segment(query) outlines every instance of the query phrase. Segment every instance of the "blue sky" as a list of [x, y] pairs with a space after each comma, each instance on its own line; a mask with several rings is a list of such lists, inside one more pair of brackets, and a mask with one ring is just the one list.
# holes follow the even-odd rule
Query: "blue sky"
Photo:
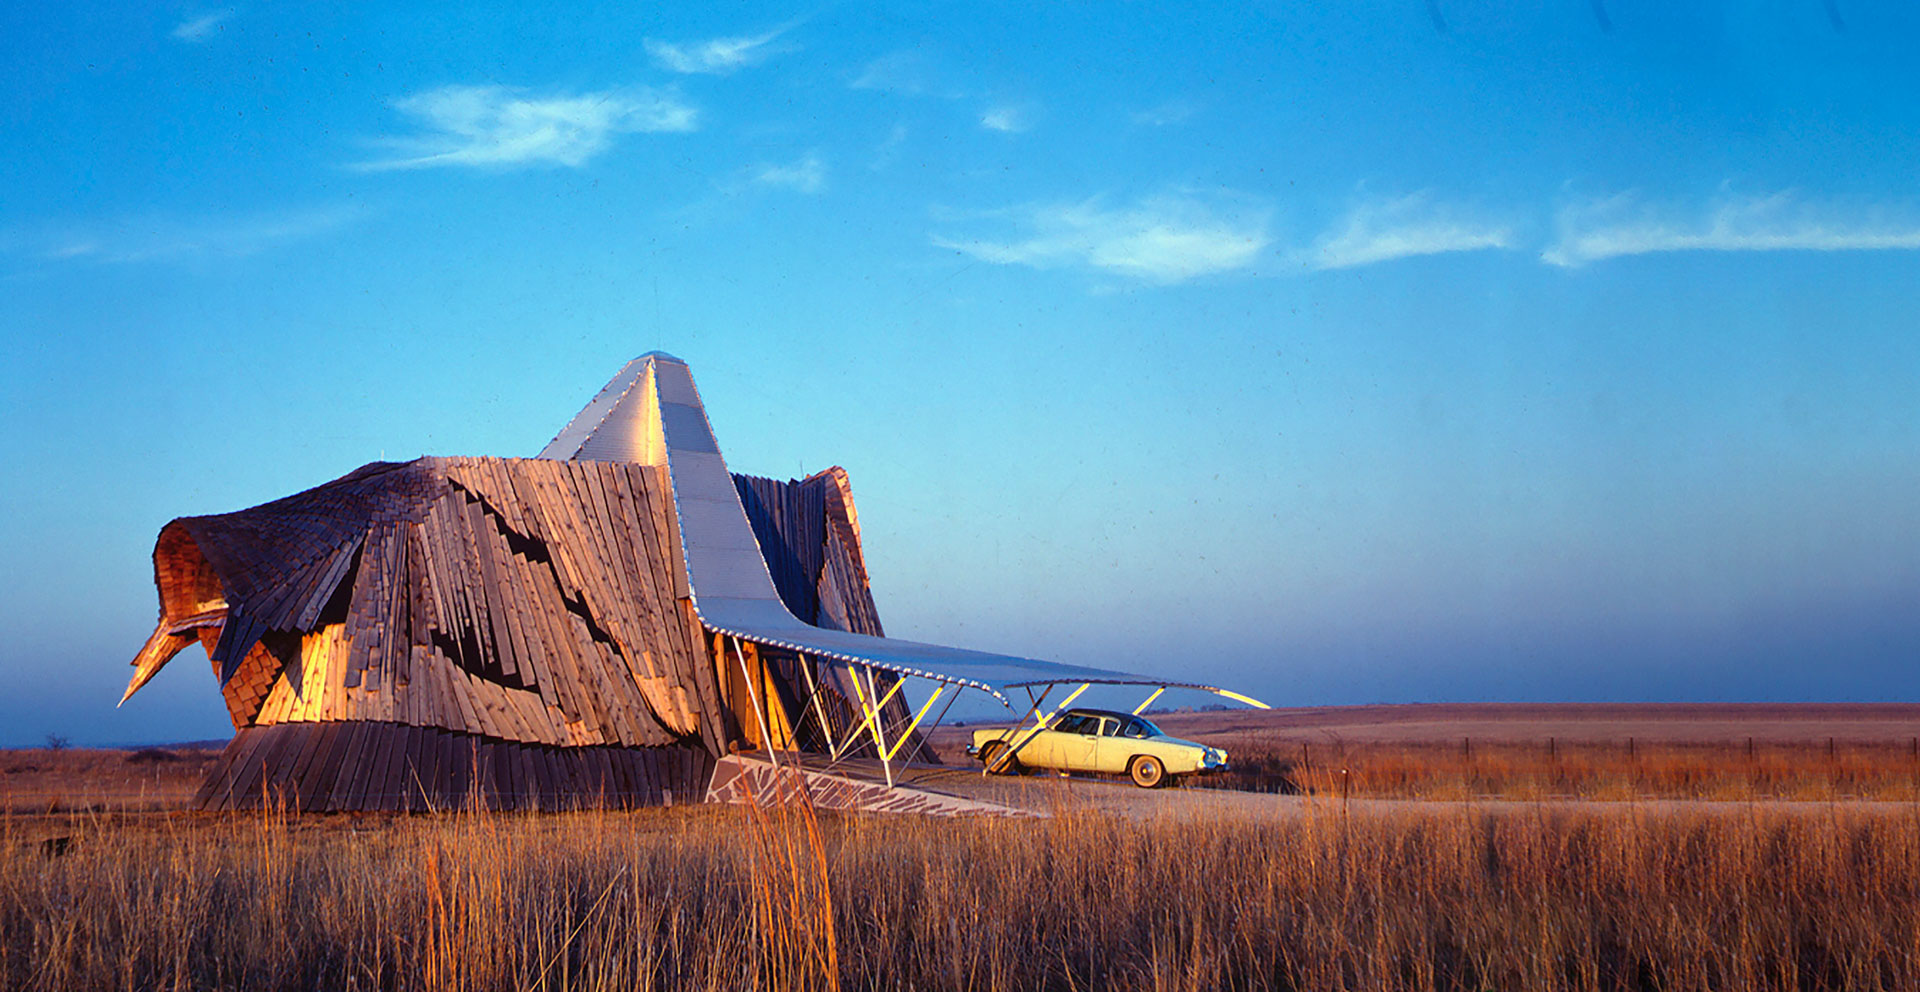
[[627, 358], [658, 347], [690, 361], [734, 469], [790, 477], [838, 463], [852, 472], [883, 617], [894, 634], [1116, 667], [1219, 678], [1283, 704], [1492, 699], [1911, 699], [1920, 637], [1920, 346], [1911, 316], [1920, 257], [1914, 9], [1843, 1], [1706, 5], [1591, 0], [1512, 6], [1405, 2], [1332, 5], [694, 6], [586, 13], [566, 8], [13, 5], [0, 14], [0, 345], [8, 429], [0, 435], [0, 623], [0, 743], [218, 737], [228, 727], [203, 660], [190, 651], [122, 711], [111, 708], [155, 613], [150, 543], [170, 517], [238, 509], [318, 484], [375, 458], [533, 454]]

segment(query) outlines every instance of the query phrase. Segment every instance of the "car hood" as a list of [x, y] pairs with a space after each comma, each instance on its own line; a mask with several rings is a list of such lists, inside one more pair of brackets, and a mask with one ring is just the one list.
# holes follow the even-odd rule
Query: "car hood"
[[1190, 747], [1204, 750], [1213, 749], [1212, 746], [1164, 735], [1148, 739], [1161, 743]]

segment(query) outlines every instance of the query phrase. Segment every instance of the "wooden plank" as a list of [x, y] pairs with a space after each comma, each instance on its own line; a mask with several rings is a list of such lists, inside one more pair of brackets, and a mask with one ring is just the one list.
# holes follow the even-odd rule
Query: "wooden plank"
[[496, 778], [502, 809], [525, 809], [524, 785], [519, 770], [517, 753], [521, 745], [516, 742], [502, 741], [496, 743], [494, 758]]
[[376, 778], [381, 772], [381, 763], [384, 759], [384, 724], [372, 721], [361, 721], [355, 725], [360, 729], [357, 754], [352, 774], [343, 777], [345, 789], [341, 791], [338, 808], [350, 810], [363, 810], [371, 808], [369, 796], [377, 792]]
[[490, 739], [482, 739], [477, 742], [473, 772], [474, 786], [480, 794], [482, 800], [488, 809], [501, 809], [500, 788], [498, 782], [495, 754], [496, 742]]
[[364, 763], [365, 746], [370, 733], [371, 724], [356, 721], [343, 724], [347, 729], [347, 737], [336, 775], [325, 802], [325, 808], [334, 811], [352, 809], [352, 797], [356, 784], [362, 780], [365, 772]]
[[639, 784], [633, 773], [634, 770], [627, 761], [627, 748], [613, 746], [606, 749], [605, 754], [613, 783], [612, 791], [620, 797], [623, 805], [630, 805], [632, 796], [639, 792]]
[[545, 645], [539, 636], [542, 619], [535, 611], [529, 599], [526, 584], [531, 577], [526, 561], [513, 553], [497, 536], [492, 544], [502, 585], [500, 591], [511, 612], [509, 628], [516, 639], [516, 650], [524, 665], [523, 684], [536, 690], [549, 705], [558, 705], [559, 700], [547, 662]]
[[405, 760], [403, 728], [393, 723], [380, 723], [380, 746], [379, 773], [373, 780], [369, 803], [370, 808], [382, 810], [399, 810], [403, 799], [402, 772]]
[[274, 801], [273, 789], [276, 782], [284, 773], [285, 766], [289, 760], [297, 756], [295, 736], [289, 733], [283, 724], [259, 729], [267, 738], [260, 751], [260, 760], [250, 768], [252, 774], [236, 782], [234, 797], [237, 804], [250, 808], [257, 803], [270, 803]]
[[238, 762], [232, 779], [226, 784], [222, 793], [210, 808], [222, 808], [227, 809], [242, 808], [258, 799], [256, 788], [261, 776], [262, 767], [273, 751], [276, 740], [270, 727], [252, 727], [243, 731], [253, 740], [253, 745], [245, 756]]
[[437, 811], [446, 809], [450, 805], [449, 766], [448, 732], [432, 727], [416, 728], [421, 740], [419, 772], [425, 798], [431, 809]]
[[527, 465], [527, 478], [536, 497], [536, 504], [549, 550], [564, 588], [571, 597], [579, 598], [587, 582], [579, 537], [572, 525], [566, 504], [571, 501], [570, 490], [557, 463], [535, 460]]
[[460, 706], [465, 725], [461, 728], [468, 732], [498, 737], [500, 733], [492, 718], [491, 714], [478, 697], [473, 681], [473, 676], [464, 670], [448, 672], [448, 677]]
[[520, 664], [515, 652], [514, 636], [508, 628], [505, 605], [499, 594], [499, 579], [492, 547], [498, 536], [490, 533], [491, 527], [478, 503], [468, 503], [465, 507], [469, 540], [469, 551], [479, 568], [480, 584], [476, 591], [486, 604], [487, 622], [483, 629], [489, 628], [492, 636], [493, 662], [497, 664], [500, 680], [520, 684]]
[[251, 727], [239, 730], [223, 751], [215, 769], [211, 771], [196, 796], [194, 808], [223, 808], [229, 805], [235, 781], [261, 740]]
[[501, 742], [497, 750], [496, 757], [500, 764], [499, 778], [503, 791], [503, 804], [510, 809], [525, 809], [528, 786], [524, 767], [521, 763], [523, 745], [517, 742]]
[[324, 751], [325, 739], [322, 732], [324, 725], [312, 723], [295, 723], [285, 725], [285, 732], [294, 738], [294, 752], [285, 764], [284, 772], [275, 777], [275, 787], [284, 792], [293, 811], [299, 811], [298, 798], [305, 784], [305, 778]]
[[636, 756], [641, 782], [641, 794], [643, 803], [652, 803], [658, 801], [659, 794], [664, 785], [664, 777], [657, 760], [662, 752], [658, 749], [650, 748], [630, 750]]
[[329, 802], [336, 779], [341, 774], [342, 764], [351, 734], [351, 725], [337, 722], [321, 723], [326, 739], [325, 751], [322, 758], [308, 774], [300, 794], [301, 810], [311, 812], [322, 812], [330, 809]]
[[362, 765], [364, 771], [354, 795], [352, 809], [377, 810], [389, 809], [390, 797], [389, 780], [394, 757], [392, 725], [385, 722], [368, 722], [369, 736]]
[[474, 773], [480, 742], [478, 737], [468, 734], [449, 734], [446, 744], [448, 750], [447, 779], [452, 804], [462, 807], [466, 804], [474, 786]]
[[400, 808], [406, 810], [420, 810], [426, 808], [428, 775], [424, 772], [426, 733], [422, 727], [408, 725], [400, 728], [402, 760], [400, 779]]
[[553, 750], [546, 747], [527, 748], [528, 757], [532, 767], [531, 780], [534, 786], [540, 808], [548, 810], [554, 809], [561, 790], [555, 775], [553, 764]]

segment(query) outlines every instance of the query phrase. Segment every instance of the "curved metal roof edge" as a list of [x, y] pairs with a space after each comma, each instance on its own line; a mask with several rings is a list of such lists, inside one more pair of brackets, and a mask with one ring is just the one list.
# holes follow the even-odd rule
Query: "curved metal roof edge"
[[[687, 589], [697, 619], [710, 630], [752, 642], [953, 685], [980, 689], [1011, 706], [1002, 690], [1062, 684], [1138, 685], [1201, 690], [1265, 707], [1260, 701], [1216, 686], [962, 648], [867, 635], [812, 626], [794, 616], [775, 592], [763, 550], [748, 523], [687, 362], [662, 351], [651, 351], [624, 366], [616, 381], [637, 363], [653, 366], [654, 375], [635, 374], [586, 435], [590, 438], [627, 399], [634, 386], [650, 379], [656, 403], [688, 406], [697, 411], [711, 451], [675, 445], [677, 430], [662, 419], [661, 432]], [[780, 625], [777, 631], [711, 614], [702, 605], [695, 563], [696, 552], [717, 551], [698, 546], [682, 508], [681, 461], [676, 455], [712, 456], [718, 466], [687, 465], [690, 474], [717, 469], [725, 478], [726, 497], [701, 497], [700, 502], [730, 503], [740, 514], [738, 528], [751, 543], [755, 576], [731, 576], [757, 587], [748, 601], [764, 602]], [[1009, 678], [992, 679], [977, 671], [971, 675], [929, 670], [891, 658], [887, 651], [849, 652], [828, 642], [847, 639], [902, 645], [913, 652], [950, 653], [957, 669], [989, 665], [1006, 667]], [[663, 397], [659, 364], [670, 363], [684, 370], [690, 404]], [[610, 381], [588, 406], [594, 406], [614, 383]], [[741, 534], [730, 534], [725, 536], [738, 544]], [[730, 529], [734, 521], [722, 520], [719, 525]], [[718, 490], [718, 481], [706, 480]], [[708, 567], [725, 567], [717, 561]]]

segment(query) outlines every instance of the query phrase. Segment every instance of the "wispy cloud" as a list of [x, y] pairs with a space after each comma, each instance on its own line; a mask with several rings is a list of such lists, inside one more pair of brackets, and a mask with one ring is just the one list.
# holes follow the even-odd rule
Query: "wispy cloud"
[[1358, 206], [1350, 212], [1341, 225], [1319, 237], [1306, 256], [1308, 264], [1317, 269], [1347, 268], [1415, 256], [1513, 247], [1516, 233], [1506, 224], [1480, 217], [1463, 208], [1434, 203], [1428, 194], [1423, 193]]
[[930, 70], [923, 55], [909, 50], [900, 50], [877, 58], [863, 66], [848, 83], [851, 88], [908, 94], [919, 94], [927, 88]]
[[391, 170], [454, 166], [506, 168], [546, 164], [580, 166], [606, 149], [617, 134], [649, 132], [687, 132], [697, 128], [698, 112], [673, 93], [642, 87], [540, 97], [527, 96], [521, 89], [499, 86], [453, 86], [435, 89], [394, 102], [394, 107], [420, 125], [421, 133], [382, 141], [398, 153], [393, 157], [357, 165], [365, 170]]
[[1182, 100], [1170, 100], [1131, 113], [1130, 118], [1136, 125], [1155, 127], [1169, 126], [1186, 122], [1197, 112], [1197, 108], [1189, 102]]
[[996, 264], [1024, 265], [1035, 268], [1080, 267], [1153, 283], [1168, 284], [1248, 268], [1269, 244], [1269, 210], [1244, 202], [1209, 203], [1191, 195], [1164, 195], [1121, 206], [1110, 205], [1099, 198], [1073, 203], [1020, 207], [987, 216], [1017, 229], [1013, 237], [991, 238], [932, 237], [933, 243]]
[[348, 226], [366, 215], [366, 209], [350, 203], [238, 214], [191, 217], [157, 214], [100, 221], [71, 222], [51, 225], [34, 232], [15, 232], [3, 241], [9, 248], [49, 261], [124, 263], [171, 261], [207, 257], [244, 257], [301, 241], [314, 239]]
[[725, 75], [760, 62], [781, 49], [773, 44], [792, 27], [784, 25], [760, 35], [720, 38], [696, 42], [676, 43], [647, 38], [644, 42], [645, 50], [657, 65], [668, 70], [684, 74], [702, 74]]
[[171, 37], [185, 42], [196, 43], [210, 39], [220, 28], [221, 24], [231, 16], [232, 11], [224, 10], [191, 18], [179, 24], [171, 33]]
[[1031, 129], [1033, 116], [1030, 108], [1014, 105], [1002, 105], [988, 108], [981, 116], [980, 125], [985, 129], [1005, 133], [1020, 133]]
[[1859, 251], [1920, 249], [1920, 214], [1909, 208], [1812, 203], [1789, 191], [1760, 196], [1732, 196], [1692, 217], [1652, 207], [1627, 194], [1569, 207], [1559, 215], [1559, 239], [1540, 256], [1547, 263], [1569, 268], [1621, 256], [1684, 251]]
[[750, 181], [759, 186], [789, 189], [808, 194], [816, 194], [824, 189], [826, 182], [826, 166], [817, 154], [809, 154], [794, 162], [787, 164], [762, 164], [753, 168]]

